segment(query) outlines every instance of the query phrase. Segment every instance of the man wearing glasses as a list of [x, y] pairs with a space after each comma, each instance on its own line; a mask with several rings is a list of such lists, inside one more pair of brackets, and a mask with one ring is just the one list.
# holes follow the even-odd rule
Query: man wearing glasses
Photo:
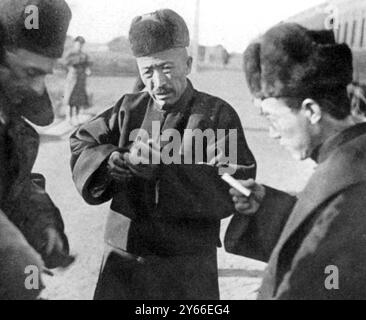
[[246, 197], [233, 188], [230, 192], [238, 212], [231, 222], [226, 235], [225, 248], [232, 253], [267, 262], [268, 266], [260, 291], [259, 299], [364, 299], [366, 279], [364, 268], [366, 256], [366, 124], [356, 124], [351, 116], [350, 102], [347, 93], [347, 86], [352, 80], [352, 54], [346, 44], [336, 44], [332, 31], [310, 31], [296, 24], [281, 24], [271, 29], [262, 37], [250, 45], [245, 52], [245, 71], [251, 92], [260, 102], [262, 113], [270, 121], [270, 134], [298, 160], [313, 159], [318, 166], [303, 192], [296, 197], [256, 183], [252, 180], [240, 182], [252, 191], [252, 196]]

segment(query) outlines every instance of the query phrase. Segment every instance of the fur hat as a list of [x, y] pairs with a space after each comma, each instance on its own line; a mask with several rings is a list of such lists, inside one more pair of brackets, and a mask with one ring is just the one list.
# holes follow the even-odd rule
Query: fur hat
[[317, 97], [326, 93], [336, 92], [341, 89], [345, 90], [348, 84], [352, 82], [353, 73], [352, 56], [351, 49], [345, 44], [336, 44], [333, 31], [311, 31], [297, 24], [291, 23], [284, 23], [274, 27], [264, 34], [261, 38], [249, 45], [244, 54], [244, 69], [249, 87], [253, 95], [258, 98], [279, 97], [303, 97], [310, 96]]
[[190, 43], [190, 39], [188, 27], [182, 17], [172, 10], [168, 9], [164, 9], [151, 13], [136, 17], [132, 22], [129, 33], [129, 39], [134, 57], [140, 57], [170, 49], [182, 47], [183, 48], [188, 47]]
[[[71, 11], [65, 0], [0, 0], [0, 21], [6, 29], [6, 35], [5, 44], [19, 48], [23, 48], [36, 53], [53, 58], [58, 58], [62, 56], [67, 32], [71, 17]], [[26, 8], [37, 8], [38, 12], [39, 29], [28, 29], [26, 25], [27, 18], [36, 11], [27, 11]]]

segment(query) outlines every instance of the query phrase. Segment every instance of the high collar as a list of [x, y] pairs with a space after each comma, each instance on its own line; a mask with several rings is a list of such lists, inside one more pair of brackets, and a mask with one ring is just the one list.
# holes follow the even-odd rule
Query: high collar
[[193, 98], [194, 90], [193, 86], [189, 79], [187, 79], [187, 86], [184, 92], [177, 102], [175, 104], [168, 106], [162, 108], [155, 103], [154, 104], [158, 110], [159, 110], [167, 114], [179, 112], [185, 110], [186, 108], [189, 104], [192, 98]]
[[329, 138], [321, 145], [315, 150], [311, 158], [318, 163], [321, 163], [328, 159], [333, 152], [341, 146], [346, 143], [362, 135], [366, 134], [366, 123], [362, 123], [350, 127], [335, 135]]

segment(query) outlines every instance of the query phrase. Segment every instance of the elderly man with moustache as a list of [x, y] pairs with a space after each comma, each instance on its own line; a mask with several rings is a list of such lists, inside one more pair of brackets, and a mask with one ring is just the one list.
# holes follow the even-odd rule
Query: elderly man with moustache
[[[148, 133], [144, 143], [152, 142], [155, 147], [161, 139], [160, 135], [169, 132], [178, 132], [180, 144], [175, 140], [174, 150], [182, 150], [183, 159], [194, 147], [189, 145], [186, 133], [193, 130], [236, 130], [238, 155], [235, 164], [237, 177], [255, 178], [256, 168], [255, 160], [247, 145], [240, 121], [234, 109], [221, 99], [195, 90], [187, 77], [191, 70], [192, 60], [187, 51], [190, 41], [187, 25], [177, 13], [168, 9], [164, 9], [138, 17], [132, 22], [129, 37], [132, 50], [136, 58], [142, 80], [146, 88], [145, 92], [124, 95], [116, 105], [80, 128], [71, 138], [73, 175], [77, 188], [87, 202], [94, 205], [103, 203], [112, 199], [111, 212], [106, 230], [107, 247], [94, 299], [155, 299], [159, 300], [196, 299], [219, 300], [217, 260], [217, 248], [219, 244], [220, 220], [231, 215], [235, 210], [228, 193], [228, 188], [218, 175], [218, 168], [207, 164], [207, 154], [204, 164], [193, 163], [189, 164], [138, 164], [131, 160], [132, 150], [137, 141], [129, 141], [130, 133], [137, 129]], [[161, 141], [163, 148], [169, 144]], [[159, 131], [153, 130], [157, 123]], [[193, 158], [198, 155], [193, 152]]]
[[260, 291], [259, 299], [366, 299], [366, 275], [364, 271], [366, 258], [366, 124], [356, 124], [351, 116], [351, 108], [347, 93], [347, 87], [353, 77], [352, 53], [346, 44], [336, 44], [333, 31], [310, 31], [296, 24], [281, 24], [271, 29], [249, 46], [245, 53], [245, 71], [251, 92], [260, 101], [262, 112], [269, 122], [271, 136], [290, 151], [296, 160], [311, 158], [317, 163], [317, 167], [304, 190], [296, 197], [259, 184], [251, 180], [241, 183], [252, 190], [252, 195], [248, 198], [232, 188], [231, 193], [238, 212], [232, 220], [227, 232], [225, 243], [228, 252], [267, 262], [268, 266]]

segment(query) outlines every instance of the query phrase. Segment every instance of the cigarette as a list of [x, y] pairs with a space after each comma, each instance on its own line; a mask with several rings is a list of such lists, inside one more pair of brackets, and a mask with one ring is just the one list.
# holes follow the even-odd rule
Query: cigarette
[[235, 189], [237, 190], [245, 196], [249, 198], [251, 196], [252, 192], [252, 191], [245, 187], [240, 184], [240, 182], [235, 179], [231, 176], [228, 174], [226, 173], [222, 175], [222, 179]]

